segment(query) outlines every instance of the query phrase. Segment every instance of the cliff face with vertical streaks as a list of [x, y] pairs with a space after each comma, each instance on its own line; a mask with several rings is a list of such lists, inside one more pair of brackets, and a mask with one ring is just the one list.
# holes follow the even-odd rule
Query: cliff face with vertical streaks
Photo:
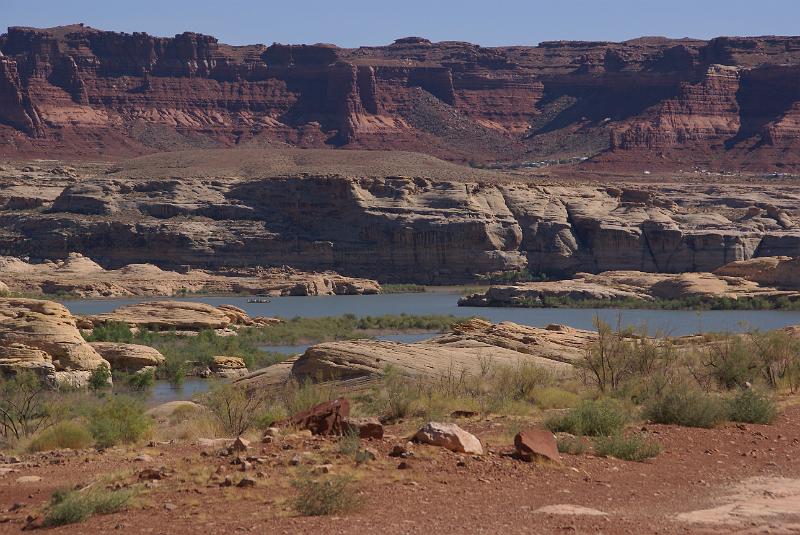
[[800, 165], [800, 37], [717, 38], [710, 41], [645, 38], [624, 42], [546, 42], [537, 46], [487, 48], [460, 42], [432, 43], [422, 38], [405, 38], [387, 46], [344, 49], [329, 45], [228, 46], [207, 35], [186, 33], [170, 38], [108, 32], [79, 25], [47, 29], [11, 27], [0, 39], [0, 156], [17, 157], [45, 154], [79, 157], [134, 155], [163, 150], [246, 144], [330, 148], [398, 149], [420, 151], [454, 161], [519, 162], [586, 156], [597, 167], [658, 166], [796, 170]]

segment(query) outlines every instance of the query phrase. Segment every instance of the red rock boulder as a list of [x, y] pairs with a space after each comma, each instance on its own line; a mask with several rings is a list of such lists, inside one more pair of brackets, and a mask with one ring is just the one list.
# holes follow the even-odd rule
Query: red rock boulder
[[514, 437], [514, 444], [518, 455], [522, 460], [530, 462], [539, 459], [547, 459], [556, 462], [560, 462], [560, 457], [555, 437], [549, 430], [537, 428], [533, 428], [519, 433]]
[[384, 430], [382, 425], [378, 419], [373, 417], [366, 417], [364, 418], [344, 418], [344, 429], [345, 433], [350, 433], [356, 435], [362, 439], [383, 439]]
[[314, 435], [343, 435], [346, 429], [344, 421], [349, 414], [350, 404], [346, 398], [340, 398], [320, 404], [292, 416], [284, 422], [284, 425], [294, 426], [311, 431]]

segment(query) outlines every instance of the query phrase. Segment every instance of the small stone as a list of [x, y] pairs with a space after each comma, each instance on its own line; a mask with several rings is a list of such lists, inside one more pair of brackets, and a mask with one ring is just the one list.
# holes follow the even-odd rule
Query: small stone
[[390, 457], [402, 457], [408, 453], [408, 449], [403, 445], [397, 444], [393, 446], [393, 447], [389, 454]]
[[268, 427], [264, 433], [264, 437], [276, 437], [280, 435], [280, 429], [276, 427]]
[[333, 465], [329, 464], [322, 464], [324, 465], [319, 465], [315, 466], [312, 470], [313, 475], [319, 475], [326, 474], [330, 473], [333, 467]]
[[233, 486], [233, 481], [231, 477], [232, 476], [226, 476], [222, 482], [221, 481], [220, 486], [225, 487], [229, 487]]
[[33, 475], [28, 475], [30, 476], [22, 476], [16, 479], [16, 483], [20, 484], [24, 484], [37, 483], [42, 481], [42, 477]]
[[298, 466], [301, 462], [302, 458], [298, 455], [294, 455], [289, 461], [289, 465], [294, 466]]
[[152, 462], [152, 457], [146, 454], [141, 454], [139, 455], [132, 460], [135, 462]]
[[240, 453], [245, 452], [250, 448], [250, 442], [242, 437], [237, 437], [231, 445], [230, 444], [229, 450], [232, 452], [236, 452]]
[[236, 486], [240, 488], [250, 487], [254, 487], [256, 484], [256, 480], [252, 478], [248, 477], [243, 477]]
[[164, 504], [164, 509], [168, 511], [173, 511], [178, 508], [177, 507], [175, 504], [167, 502], [167, 503]]
[[410, 469], [411, 465], [409, 461], [405, 460], [403, 460], [397, 465], [397, 469], [403, 470]]

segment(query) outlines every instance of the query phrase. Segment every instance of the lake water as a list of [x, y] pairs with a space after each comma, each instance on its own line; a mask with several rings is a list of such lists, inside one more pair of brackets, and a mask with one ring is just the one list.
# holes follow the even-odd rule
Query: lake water
[[[542, 327], [552, 323], [559, 323], [582, 329], [592, 329], [595, 315], [615, 326], [619, 318], [623, 325], [638, 325], [646, 323], [651, 333], [660, 332], [675, 336], [713, 331], [741, 331], [754, 328], [771, 329], [800, 323], [800, 311], [675, 311], [653, 310], [575, 309], [536, 309], [481, 307], [457, 307], [458, 294], [442, 292], [356, 296], [274, 297], [270, 303], [247, 303], [247, 298], [238, 296], [181, 298], [177, 300], [201, 302], [213, 305], [230, 304], [240, 307], [252, 316], [274, 316], [284, 318], [334, 316], [349, 314], [360, 316], [376, 316], [390, 314], [450, 314], [461, 317], [480, 316], [493, 322], [512, 321], [519, 324]], [[154, 404], [180, 399], [189, 399], [194, 395], [207, 391], [214, 381], [188, 376], [183, 385], [177, 388], [164, 381], [157, 381], [150, 393], [148, 402]], [[121, 306], [149, 300], [145, 298], [126, 298], [98, 300], [69, 300], [62, 302], [74, 314], [85, 315], [109, 312]], [[432, 337], [434, 333], [403, 333], [376, 336], [380, 339], [409, 343]], [[308, 345], [291, 345], [287, 346], [262, 346], [264, 350], [288, 354], [303, 353]]]
[[[552, 323], [559, 323], [582, 329], [592, 329], [593, 318], [597, 316], [615, 326], [619, 318], [623, 325], [646, 323], [651, 333], [659, 332], [675, 336], [714, 331], [741, 331], [755, 328], [772, 329], [800, 323], [800, 311], [705, 311], [629, 310], [601, 309], [536, 309], [481, 307], [457, 307], [458, 294], [438, 292], [357, 296], [280, 297], [272, 298], [270, 303], [247, 303], [247, 297], [191, 297], [178, 300], [202, 302], [214, 305], [231, 304], [240, 307], [252, 316], [275, 316], [284, 318], [334, 316], [349, 314], [360, 316], [375, 316], [389, 314], [450, 314], [461, 317], [480, 316], [494, 322], [511, 321], [519, 324], [542, 327]], [[109, 312], [120, 306], [147, 300], [145, 297], [101, 300], [68, 300], [63, 302], [72, 313], [82, 315]]]

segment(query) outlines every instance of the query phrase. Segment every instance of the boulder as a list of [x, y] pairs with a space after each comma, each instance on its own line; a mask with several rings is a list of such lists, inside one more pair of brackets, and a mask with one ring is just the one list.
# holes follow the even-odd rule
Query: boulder
[[109, 342], [92, 342], [90, 345], [105, 359], [111, 364], [111, 369], [129, 372], [137, 372], [143, 369], [160, 366], [165, 363], [165, 357], [156, 349], [145, 345]]
[[237, 378], [245, 376], [249, 373], [247, 368], [243, 359], [238, 357], [224, 356], [214, 356], [209, 366], [211, 373], [219, 377], [226, 378]]
[[378, 419], [374, 417], [356, 418], [345, 417], [343, 422], [345, 433], [351, 433], [363, 439], [382, 439], [384, 434], [383, 426]]
[[147, 301], [139, 303], [126, 305], [108, 313], [93, 316], [89, 318], [95, 326], [111, 321], [123, 322], [136, 327], [145, 327], [156, 330], [198, 331], [205, 330], [224, 329], [233, 324], [230, 314], [216, 307], [203, 303], [176, 301]]
[[63, 305], [51, 301], [16, 298], [0, 298], [0, 369], [7, 373], [25, 369], [29, 369], [46, 378], [80, 387], [85, 386], [92, 371], [98, 367], [110, 365], [96, 350], [83, 339], [75, 323], [75, 319]]
[[514, 440], [514, 444], [518, 455], [520, 459], [530, 462], [539, 459], [546, 459], [560, 463], [560, 457], [555, 437], [548, 429], [534, 428], [516, 434]]
[[316, 435], [342, 435], [345, 430], [344, 420], [349, 414], [350, 404], [348, 399], [344, 398], [339, 398], [334, 400], [322, 403], [292, 416], [283, 422], [284, 425], [295, 426], [308, 431]]
[[459, 427], [458, 425], [445, 423], [429, 422], [418, 431], [414, 436], [416, 442], [442, 447], [454, 452], [481, 455], [483, 454], [483, 448], [479, 439], [475, 436]]

